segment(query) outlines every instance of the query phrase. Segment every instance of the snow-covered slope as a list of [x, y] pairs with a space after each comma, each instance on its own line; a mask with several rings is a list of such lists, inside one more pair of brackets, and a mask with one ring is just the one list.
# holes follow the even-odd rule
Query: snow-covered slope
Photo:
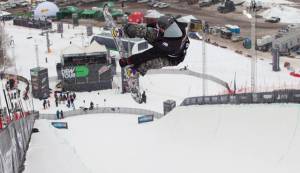
[[24, 173], [37, 173], [41, 172], [46, 173], [64, 173], [68, 172], [77, 173], [89, 173], [88, 169], [81, 160], [80, 156], [76, 155], [76, 150], [73, 149], [66, 139], [59, 136], [59, 132], [55, 130], [47, 120], [39, 120], [35, 122], [34, 127], [39, 129], [40, 133], [33, 133], [32, 135], [30, 144], [26, 156], [25, 170]]
[[297, 16], [300, 16], [300, 9], [295, 8], [283, 5], [276, 5], [271, 7], [268, 9], [261, 13], [260, 15], [267, 19], [271, 17], [278, 17], [281, 19], [280, 22], [285, 23], [300, 23], [300, 18]]
[[[114, 115], [110, 114], [86, 115], [64, 119], [69, 123], [69, 130], [55, 130], [58, 139], [62, 139], [66, 141], [84, 164], [92, 172], [107, 172], [111, 173], [126, 172], [136, 173], [170, 172], [176, 173], [189, 172], [195, 172], [217, 173], [221, 172], [240, 173], [264, 173], [268, 172], [277, 173], [297, 173], [300, 168], [298, 161], [300, 157], [300, 135], [298, 126], [300, 113], [298, 105], [288, 104], [276, 104], [272, 105], [235, 105], [179, 107], [163, 118], [147, 124], [138, 124], [136, 115]], [[47, 160], [55, 164], [59, 155], [49, 154]], [[32, 147], [28, 155], [29, 159], [39, 154], [34, 151], [38, 148]], [[36, 167], [35, 164], [26, 164], [29, 172], [33, 173], [31, 167]], [[66, 154], [63, 159], [68, 160], [70, 156]], [[39, 161], [41, 169], [45, 162]], [[36, 146], [34, 139], [31, 146]], [[48, 124], [47, 131], [52, 128]], [[46, 133], [34, 134], [40, 136]], [[61, 173], [54, 170], [52, 173]]]

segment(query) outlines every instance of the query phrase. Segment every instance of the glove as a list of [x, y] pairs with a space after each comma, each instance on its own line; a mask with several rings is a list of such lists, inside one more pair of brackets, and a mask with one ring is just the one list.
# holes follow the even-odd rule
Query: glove
[[131, 24], [129, 23], [125, 25], [123, 29], [124, 29], [124, 33], [130, 38], [133, 38], [138, 37], [143, 38], [145, 37], [147, 32], [147, 28], [145, 26], [137, 24]]
[[134, 38], [136, 34], [135, 33], [135, 25], [133, 24], [128, 23], [124, 25], [123, 29], [125, 34], [130, 38]]

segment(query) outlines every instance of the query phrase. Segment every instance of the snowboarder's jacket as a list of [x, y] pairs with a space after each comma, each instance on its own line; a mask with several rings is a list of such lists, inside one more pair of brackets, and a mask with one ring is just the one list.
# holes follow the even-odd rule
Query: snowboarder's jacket
[[144, 37], [148, 42], [156, 48], [157, 48], [159, 52], [164, 52], [170, 56], [175, 58], [185, 56], [186, 52], [187, 47], [188, 48], [189, 44], [189, 40], [187, 36], [186, 31], [185, 29], [186, 25], [182, 23], [180, 23], [175, 20], [175, 22], [165, 30], [157, 29], [158, 28], [147, 27], [147, 32], [146, 37]]
[[186, 54], [186, 51], [189, 45], [189, 40], [186, 33], [186, 24], [178, 22], [175, 18], [172, 18], [173, 23], [164, 29], [155, 25], [150, 25], [146, 26], [137, 24], [128, 24], [124, 28], [125, 33], [130, 37], [139, 37], [143, 38], [149, 42], [153, 46], [155, 50], [155, 54], [159, 55], [160, 58], [165, 57], [172, 61], [171, 65], [176, 65], [180, 63], [184, 58]]

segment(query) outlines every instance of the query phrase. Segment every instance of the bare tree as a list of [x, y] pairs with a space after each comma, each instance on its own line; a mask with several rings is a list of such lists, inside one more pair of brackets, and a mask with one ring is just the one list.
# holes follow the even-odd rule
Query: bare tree
[[4, 23], [0, 23], [0, 65], [1, 69], [6, 69], [4, 68], [11, 64], [10, 62], [11, 62], [9, 58], [8, 57], [7, 53], [7, 49], [10, 43], [9, 44], [10, 40], [8, 37], [7, 33], [5, 31], [4, 27]]

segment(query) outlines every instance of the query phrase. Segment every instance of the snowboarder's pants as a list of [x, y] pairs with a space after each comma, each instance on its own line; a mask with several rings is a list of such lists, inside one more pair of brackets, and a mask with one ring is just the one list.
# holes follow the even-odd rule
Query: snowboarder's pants
[[134, 64], [135, 69], [141, 73], [141, 75], [145, 75], [148, 70], [151, 69], [159, 69], [166, 66], [175, 66], [177, 65], [184, 60], [184, 56], [180, 56], [174, 57], [169, 56], [168, 54], [153, 47], [153, 48], [147, 50], [141, 53], [137, 54], [135, 54], [129, 57], [131, 64]]

